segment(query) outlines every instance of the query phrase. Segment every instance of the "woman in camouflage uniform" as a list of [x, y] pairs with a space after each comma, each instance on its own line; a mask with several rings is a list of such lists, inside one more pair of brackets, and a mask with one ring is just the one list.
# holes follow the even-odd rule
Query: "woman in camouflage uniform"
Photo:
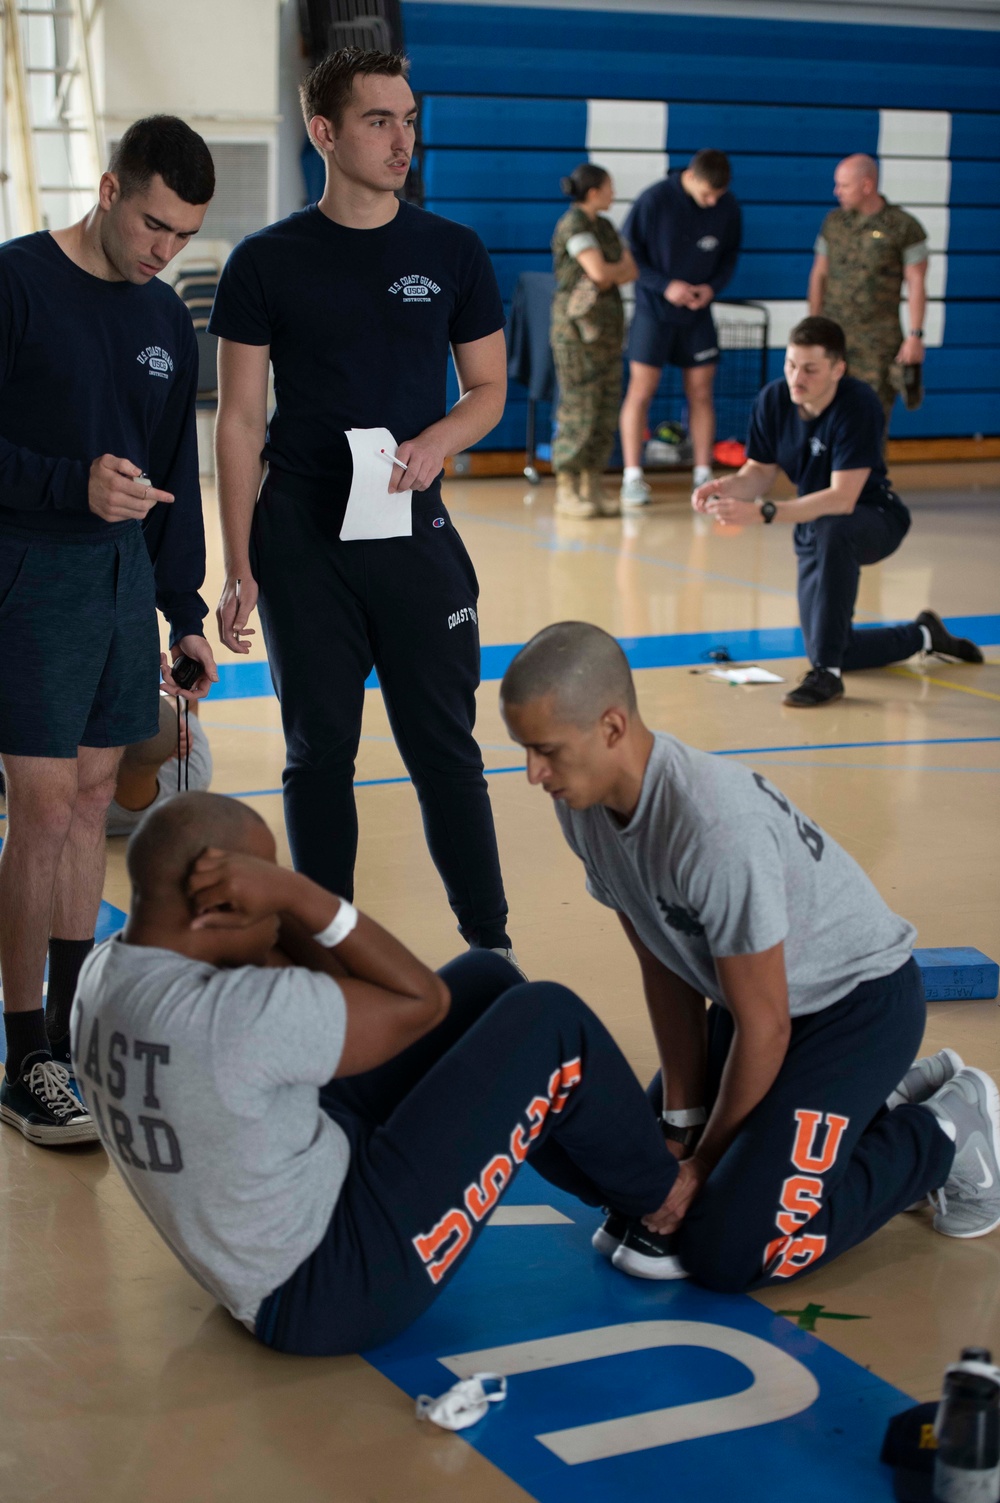
[[606, 170], [586, 162], [561, 181], [562, 191], [573, 199], [573, 206], [559, 219], [552, 242], [556, 287], [551, 319], [551, 341], [560, 391], [553, 459], [557, 482], [556, 511], [564, 515], [587, 517], [617, 515], [619, 504], [603, 495], [602, 475], [614, 443], [621, 399], [624, 320], [619, 288], [638, 276], [633, 258], [602, 211], [611, 206], [614, 185]]

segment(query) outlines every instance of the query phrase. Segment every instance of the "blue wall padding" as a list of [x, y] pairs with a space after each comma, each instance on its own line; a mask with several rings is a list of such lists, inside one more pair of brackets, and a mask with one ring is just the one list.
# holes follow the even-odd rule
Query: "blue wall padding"
[[[588, 98], [667, 102], [667, 138], [647, 142], [651, 180], [665, 144], [672, 166], [683, 165], [693, 151], [707, 144], [729, 152], [744, 216], [744, 251], [728, 296], [781, 301], [804, 299], [816, 233], [831, 207], [833, 167], [848, 151], [878, 152], [881, 109], [951, 112], [944, 346], [927, 351], [924, 404], [913, 414], [896, 405], [891, 432], [900, 438], [1000, 433], [1000, 102], [995, 86], [1000, 60], [1000, 33], [930, 27], [890, 27], [621, 12], [610, 5], [594, 10], [404, 2], [406, 36], [422, 110], [422, 167], [427, 208], [475, 228], [492, 254], [506, 307], [522, 270], [548, 270], [551, 231], [566, 206], [558, 180], [587, 156]], [[520, 445], [524, 418], [523, 393], [513, 388], [509, 413], [483, 446]], [[682, 415], [665, 382], [653, 417]], [[940, 198], [940, 175], [930, 173], [927, 198]], [[770, 352], [770, 370], [780, 375], [782, 352]], [[920, 215], [919, 186], [905, 200]], [[926, 148], [914, 137], [913, 156]]]
[[[565, 148], [585, 154], [587, 110], [585, 100], [488, 98], [460, 97], [426, 98], [421, 113], [421, 132], [424, 143], [431, 146], [536, 147], [543, 144], [551, 148]], [[424, 88], [423, 82], [415, 80], [417, 87]]]
[[946, 947], [927, 949], [914, 949], [914, 956], [920, 968], [928, 1001], [948, 1000], [991, 999], [996, 998], [1000, 984], [1000, 966], [976, 948]]

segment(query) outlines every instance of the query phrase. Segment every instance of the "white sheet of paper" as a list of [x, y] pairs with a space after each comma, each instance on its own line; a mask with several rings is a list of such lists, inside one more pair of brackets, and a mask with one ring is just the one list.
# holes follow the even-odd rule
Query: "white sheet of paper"
[[412, 535], [412, 490], [389, 495], [388, 487], [394, 471], [399, 468], [391, 462], [398, 446], [391, 432], [386, 428], [348, 429], [346, 436], [352, 452], [353, 478], [340, 536], [345, 541], [384, 539]]
[[780, 676], [756, 666], [741, 668], [718, 668], [711, 670], [709, 676], [735, 685], [777, 683], [784, 681]]

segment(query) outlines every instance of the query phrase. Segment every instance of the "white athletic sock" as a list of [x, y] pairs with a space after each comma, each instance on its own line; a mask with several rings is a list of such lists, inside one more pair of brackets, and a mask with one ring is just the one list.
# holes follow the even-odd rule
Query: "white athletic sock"
[[817, 665], [821, 670], [830, 673], [838, 678], [842, 678], [842, 670], [836, 667], [832, 668], [823, 668], [822, 665]]
[[926, 653], [931, 652], [931, 635], [929, 629], [926, 625], [921, 624], [920, 629], [923, 639], [923, 646], [922, 650]]
[[643, 479], [643, 470], [641, 466], [629, 466], [625, 465], [623, 475], [623, 480], [625, 484]]
[[702, 465], [696, 465], [693, 470], [693, 484], [695, 488], [707, 483], [714, 478], [712, 471], [710, 466]]

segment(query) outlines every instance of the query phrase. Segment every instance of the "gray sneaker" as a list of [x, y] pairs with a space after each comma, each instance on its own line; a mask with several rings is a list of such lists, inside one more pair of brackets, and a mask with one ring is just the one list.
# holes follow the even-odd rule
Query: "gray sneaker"
[[527, 982], [529, 978], [518, 961], [513, 949], [508, 947], [496, 947], [492, 949], [492, 953], [499, 955], [509, 963], [519, 974], [523, 981]]
[[956, 1147], [955, 1159], [945, 1185], [930, 1198], [938, 1207], [933, 1223], [936, 1230], [946, 1235], [959, 1238], [973, 1238], [986, 1235], [1000, 1225], [1000, 1092], [991, 1078], [979, 1069], [964, 1067], [923, 1105], [933, 1113]]
[[651, 488], [644, 478], [635, 480], [623, 481], [619, 495], [622, 506], [629, 509], [637, 509], [648, 505], [651, 498]]
[[918, 1059], [886, 1100], [886, 1106], [890, 1111], [903, 1104], [923, 1104], [964, 1067], [964, 1062], [957, 1052], [948, 1047], [931, 1056]]

